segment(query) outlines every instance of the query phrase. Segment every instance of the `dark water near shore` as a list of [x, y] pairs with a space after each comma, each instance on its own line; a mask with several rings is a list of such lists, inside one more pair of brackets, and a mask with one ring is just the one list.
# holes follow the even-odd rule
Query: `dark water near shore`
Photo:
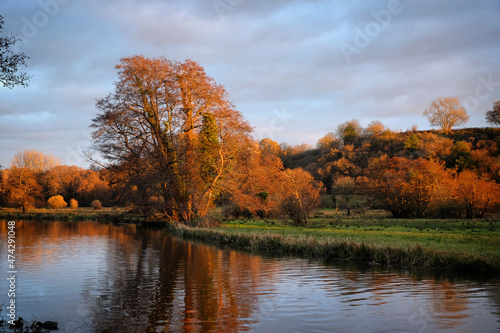
[[[264, 257], [173, 239], [161, 231], [130, 225], [116, 225], [93, 222], [50, 222], [16, 221], [16, 313], [26, 319], [50, 320], [59, 321], [60, 332], [276, 332], [500, 332], [500, 277], [485, 279], [407, 274], [373, 267], [362, 268], [351, 265], [327, 264], [304, 259]], [[7, 221], [0, 220], [0, 304], [8, 302]], [[3, 305], [2, 318], [7, 319]]]

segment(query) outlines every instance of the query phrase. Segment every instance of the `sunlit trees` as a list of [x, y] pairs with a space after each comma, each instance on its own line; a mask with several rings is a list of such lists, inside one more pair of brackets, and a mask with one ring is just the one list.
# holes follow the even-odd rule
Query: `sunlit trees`
[[34, 208], [36, 199], [41, 196], [41, 187], [38, 183], [34, 174], [33, 171], [27, 168], [23, 168], [11, 167], [9, 177], [7, 183], [8, 199], [8, 203], [16, 207], [22, 207], [23, 212], [25, 212], [30, 208]]
[[320, 202], [320, 193], [322, 189], [322, 184], [314, 180], [310, 173], [309, 173], [300, 168], [296, 169], [286, 169], [283, 173], [282, 177], [283, 177], [280, 202], [282, 211], [290, 217], [296, 225], [307, 226], [307, 219], [309, 214], [317, 208]]
[[266, 146], [254, 144], [249, 144], [246, 149], [242, 150], [229, 173], [222, 181], [220, 185], [221, 192], [231, 203], [237, 207], [239, 212], [244, 213], [244, 212], [262, 217], [268, 217], [276, 215], [279, 211], [281, 202], [280, 202], [283, 197], [282, 189], [283, 181], [282, 175], [283, 167], [281, 160], [276, 156], [268, 151]]
[[67, 206], [67, 204], [64, 199], [61, 195], [56, 195], [50, 197], [47, 202], [48, 206], [53, 209], [58, 209], [63, 208]]
[[48, 171], [59, 165], [59, 160], [56, 159], [52, 154], [46, 155], [40, 152], [33, 150], [26, 150], [16, 154], [11, 162], [11, 167], [22, 168], [26, 168], [30, 170], [35, 173], [38, 173]]
[[268, 138], [264, 138], [259, 142], [260, 150], [266, 154], [272, 154], [278, 156], [281, 154], [281, 146], [275, 141]]
[[[19, 72], [19, 66], [26, 66], [26, 59], [30, 59], [24, 53], [15, 53], [13, 50], [14, 45], [21, 40], [15, 35], [11, 35], [9, 36], [0, 36], [0, 83], [5, 87], [11, 88], [18, 85], [27, 86], [30, 79], [30, 76], [25, 73]], [[3, 16], [0, 15], [0, 32], [2, 32], [4, 23]]]
[[70, 200], [69, 204], [72, 209], [74, 209], [78, 208], [78, 201], [74, 199], [70, 199]]
[[445, 164], [426, 160], [421, 158], [413, 160], [398, 157], [373, 160], [366, 172], [367, 179], [363, 185], [367, 192], [382, 202], [391, 212], [394, 217], [423, 217], [429, 208], [433, 203], [442, 202], [446, 201], [449, 194], [451, 175], [443, 168]]
[[445, 98], [439, 98], [431, 103], [430, 107], [424, 110], [423, 115], [427, 117], [429, 121], [432, 126], [439, 126], [445, 133], [449, 133], [454, 126], [459, 126], [466, 123], [468, 121], [469, 117], [466, 111], [460, 104], [459, 99], [451, 97], [447, 97]]
[[492, 181], [480, 178], [475, 172], [467, 170], [460, 173], [457, 177], [456, 181], [457, 181], [454, 193], [458, 202], [458, 206], [465, 211], [466, 218], [483, 218], [484, 214], [496, 208], [500, 203], [500, 185]]
[[486, 114], [486, 120], [489, 124], [496, 125], [500, 125], [500, 101], [496, 101], [493, 106], [493, 110], [487, 111]]
[[221, 178], [233, 162], [251, 129], [249, 125], [227, 99], [225, 90], [206, 75], [202, 67], [195, 62], [188, 60], [182, 63], [170, 61], [164, 58], [150, 59], [140, 56], [125, 58], [117, 66], [119, 78], [114, 92], [98, 101], [97, 107], [100, 112], [93, 121], [94, 133], [94, 147], [114, 166], [123, 166], [128, 174], [135, 174], [138, 182], [132, 185], [146, 197], [153, 199], [157, 203], [155, 210], [172, 221], [191, 221], [194, 217], [205, 215], [213, 200], [214, 191]]

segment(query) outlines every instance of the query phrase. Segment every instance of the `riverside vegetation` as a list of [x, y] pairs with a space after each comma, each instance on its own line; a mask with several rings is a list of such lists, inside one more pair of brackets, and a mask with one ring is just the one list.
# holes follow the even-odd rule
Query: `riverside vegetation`
[[392, 267], [408, 269], [448, 270], [453, 272], [494, 274], [500, 272], [500, 221], [472, 220], [405, 219], [395, 219], [378, 216], [353, 218], [341, 217], [329, 210], [319, 210], [321, 217], [311, 218], [308, 226], [295, 226], [282, 220], [229, 220], [214, 228], [192, 227], [175, 224], [170, 225], [169, 232], [180, 237], [263, 254], [284, 255], [293, 255], [318, 258], [353, 260]]

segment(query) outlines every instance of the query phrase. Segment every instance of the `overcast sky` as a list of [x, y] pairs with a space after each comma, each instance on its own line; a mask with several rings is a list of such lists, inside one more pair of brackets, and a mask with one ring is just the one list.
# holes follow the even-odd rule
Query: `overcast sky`
[[3, 35], [13, 32], [24, 40], [15, 48], [30, 57], [26, 71], [34, 76], [28, 88], [0, 89], [0, 164], [8, 168], [15, 152], [31, 149], [54, 154], [63, 164], [89, 166], [80, 153], [89, 145], [91, 119], [96, 115], [95, 100], [111, 92], [117, 77], [114, 67], [122, 57], [141, 55], [181, 61], [191, 59], [200, 63], [209, 75], [226, 88], [232, 101], [254, 127], [254, 136], [259, 139], [269, 137], [278, 142], [316, 144], [317, 140], [346, 120], [357, 119], [365, 126], [376, 119], [393, 130], [406, 130], [415, 125], [420, 129], [431, 128], [421, 113], [438, 97], [457, 96], [470, 115], [467, 127], [485, 127], [485, 112], [492, 109], [493, 102], [500, 99], [500, 1], [466, 1], [462, 0], [430, 1], [404, 0], [361, 1], [211, 0], [41, 0], [35, 1], [1, 0], [0, 11], [5, 20]]

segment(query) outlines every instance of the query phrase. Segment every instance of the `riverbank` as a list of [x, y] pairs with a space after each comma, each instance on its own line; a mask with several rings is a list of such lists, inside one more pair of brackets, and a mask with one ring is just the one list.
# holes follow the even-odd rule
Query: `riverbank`
[[500, 222], [496, 221], [437, 220], [427, 219], [413, 220], [379, 219], [370, 220], [365, 218], [353, 219], [342, 218], [334, 219], [311, 218], [309, 227], [297, 227], [275, 220], [226, 221], [222, 226], [215, 228], [194, 228], [181, 225], [170, 225], [167, 232], [184, 239], [196, 240], [211, 244], [264, 254], [283, 255], [331, 259], [351, 260], [411, 270], [442, 270], [467, 273], [475, 272], [485, 274], [500, 274]]
[[[357, 218], [347, 218], [330, 210], [321, 210], [311, 219], [308, 227], [296, 227], [285, 221], [279, 220], [245, 220], [226, 221], [220, 226], [213, 228], [188, 227], [181, 224], [170, 224], [167, 229], [169, 233], [185, 239], [196, 240], [210, 244], [263, 254], [286, 255], [331, 259], [351, 260], [406, 269], [444, 270], [469, 273], [474, 272], [489, 274], [500, 274], [500, 220], [473, 220], [395, 219], [379, 214]], [[23, 213], [18, 210], [4, 208], [0, 210], [0, 218], [11, 220], [46, 220], [73, 221], [92, 220], [116, 223], [141, 223], [146, 222], [139, 217], [128, 214], [127, 210], [118, 208], [105, 208], [101, 210], [94, 210], [90, 208], [36, 209]]]
[[142, 218], [129, 214], [127, 210], [122, 208], [104, 208], [97, 210], [92, 209], [94, 208], [80, 207], [75, 209], [69, 208], [55, 209], [35, 208], [23, 213], [23, 212], [18, 209], [6, 208], [0, 208], [0, 219], [13, 220], [18, 220], [59, 221], [80, 221], [89, 220], [118, 223], [137, 223], [144, 222]]

